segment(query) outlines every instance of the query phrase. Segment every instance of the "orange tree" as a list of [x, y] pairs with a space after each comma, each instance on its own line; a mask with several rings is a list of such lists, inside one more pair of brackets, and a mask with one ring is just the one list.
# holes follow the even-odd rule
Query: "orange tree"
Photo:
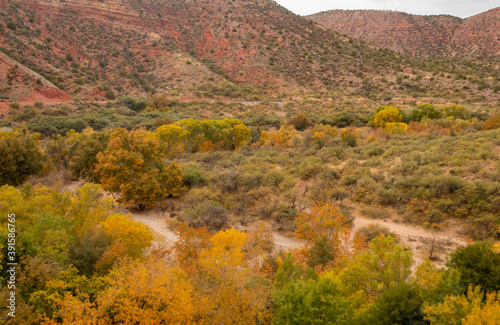
[[348, 244], [351, 232], [349, 221], [342, 213], [339, 207], [327, 203], [323, 205], [314, 204], [311, 209], [310, 213], [301, 212], [295, 220], [297, 226], [296, 233], [297, 238], [306, 242], [305, 248], [303, 252], [307, 260], [308, 265], [314, 267], [321, 265], [327, 265], [331, 261], [341, 259], [349, 254], [348, 248]]
[[119, 202], [128, 205], [137, 205], [141, 208], [151, 207], [161, 198], [170, 196], [174, 197], [178, 196], [183, 188], [182, 181], [184, 175], [181, 169], [174, 163], [165, 163], [159, 142], [153, 135], [142, 129], [129, 131], [122, 129], [115, 129], [111, 134], [108, 146], [104, 152], [98, 154], [98, 163], [96, 170], [100, 177], [102, 187], [117, 196]]

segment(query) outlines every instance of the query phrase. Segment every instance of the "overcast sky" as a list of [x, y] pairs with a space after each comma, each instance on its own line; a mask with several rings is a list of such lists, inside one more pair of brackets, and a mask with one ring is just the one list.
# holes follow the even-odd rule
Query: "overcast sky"
[[300, 15], [305, 15], [333, 9], [365, 9], [394, 10], [423, 15], [447, 14], [464, 18], [483, 12], [496, 7], [500, 6], [499, 0], [476, 0], [472, 1], [468, 0], [304, 0], [274, 0], [278, 3], [293, 12]]

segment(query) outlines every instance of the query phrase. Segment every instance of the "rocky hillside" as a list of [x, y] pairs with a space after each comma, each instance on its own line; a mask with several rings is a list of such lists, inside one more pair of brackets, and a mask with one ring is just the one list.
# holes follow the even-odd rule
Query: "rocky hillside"
[[[365, 43], [321, 27], [307, 19], [294, 14], [270, 0], [243, 1], [205, 0], [70, 0], [62, 1], [44, 0], [0, 1], [0, 50], [14, 62], [20, 63], [9, 67], [9, 76], [0, 75], [0, 101], [24, 100], [40, 89], [39, 78], [33, 77], [35, 72], [76, 100], [105, 100], [121, 95], [144, 95], [161, 91], [177, 97], [242, 98], [300, 98], [304, 96], [333, 96], [364, 97], [376, 100], [397, 97], [446, 96], [461, 99], [473, 97], [486, 99], [499, 97], [494, 91], [498, 81], [494, 76], [495, 66], [487, 62], [480, 63], [428, 61], [406, 57], [391, 51], [378, 49]], [[26, 68], [33, 72], [26, 75]]]
[[333, 10], [307, 16], [312, 20], [325, 27], [330, 28], [338, 32], [364, 41], [375, 46], [389, 49], [414, 56], [433, 56], [479, 58], [500, 58], [500, 8], [496, 8], [465, 19], [445, 15], [429, 16], [412, 15], [403, 12], [368, 10]]

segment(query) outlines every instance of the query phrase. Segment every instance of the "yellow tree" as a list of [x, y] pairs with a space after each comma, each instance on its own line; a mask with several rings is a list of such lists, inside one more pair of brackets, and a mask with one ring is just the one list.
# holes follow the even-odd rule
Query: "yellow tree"
[[132, 261], [126, 262], [116, 270], [110, 278], [108, 288], [100, 295], [96, 302], [98, 306], [96, 315], [99, 324], [112, 324], [116, 323], [129, 324], [192, 324], [194, 309], [192, 297], [192, 286], [181, 269], [170, 267], [166, 261], [160, 260], [148, 260], [143, 262]]
[[274, 248], [274, 241], [273, 236], [270, 230], [261, 222], [258, 226], [252, 229], [248, 234], [248, 239], [244, 247], [244, 251], [246, 252], [246, 259], [249, 265], [255, 273], [261, 268], [263, 259], [266, 255], [271, 254]]
[[[325, 264], [334, 259], [339, 260], [344, 257], [349, 255], [349, 251], [348, 247], [351, 230], [348, 219], [343, 215], [339, 208], [333, 204], [327, 203], [323, 205], [314, 204], [311, 209], [310, 213], [303, 212], [298, 215], [295, 220], [297, 226], [296, 233], [297, 238], [306, 242], [304, 253], [309, 260], [309, 264], [312, 266], [319, 264]], [[314, 259], [318, 263], [311, 263]]]
[[116, 129], [111, 134], [110, 141], [106, 150], [97, 156], [98, 160], [97, 171], [100, 176], [101, 184], [105, 190], [109, 191], [118, 197], [118, 201], [126, 205], [138, 204], [139, 208], [151, 207], [161, 198], [170, 196], [177, 197], [182, 189], [183, 171], [174, 163], [167, 164], [163, 159], [158, 141], [154, 136], [142, 129], [130, 131], [123, 129]]
[[170, 266], [168, 262], [160, 259], [152, 259], [144, 261], [123, 260], [107, 279], [105, 289], [100, 292], [97, 298], [92, 299], [86, 294], [79, 292], [75, 294], [66, 294], [63, 300], [58, 298], [58, 309], [50, 319], [46, 318], [43, 324], [58, 324], [57, 319], [61, 320], [63, 324], [90, 324], [95, 325], [118, 324], [143, 324], [147, 325], [166, 324], [176, 324], [181, 325], [193, 323], [194, 310], [193, 301], [193, 288], [186, 276], [181, 269]]
[[183, 150], [179, 150], [179, 146], [183, 146], [184, 141], [190, 136], [190, 132], [184, 129], [180, 126], [172, 124], [167, 125], [160, 126], [156, 131], [156, 137], [164, 143], [165, 143], [167, 154], [174, 155], [181, 152]]
[[389, 106], [382, 106], [377, 109], [377, 113], [374, 116], [373, 121], [376, 126], [384, 128], [385, 127], [387, 123], [396, 122], [402, 122], [403, 118], [403, 117], [399, 109], [395, 107]]
[[251, 270], [247, 265], [243, 248], [247, 240], [246, 235], [234, 229], [229, 229], [214, 235], [210, 240], [211, 248], [201, 251], [200, 258], [200, 263], [204, 272], [198, 274], [195, 280], [196, 298], [198, 308], [196, 320], [200, 324], [252, 324], [269, 322], [271, 314], [268, 308], [271, 293], [268, 281], [252, 274]]
[[[470, 285], [466, 295], [450, 295], [441, 303], [434, 306], [426, 305], [424, 307], [424, 313], [427, 315], [423, 318], [428, 321], [433, 325], [463, 324], [462, 321], [466, 316], [472, 314], [473, 310], [481, 309], [484, 294], [481, 292], [481, 288], [479, 286], [473, 289]], [[473, 323], [476, 324], [483, 324], [481, 323]]]
[[238, 124], [233, 127], [233, 143], [235, 147], [235, 151], [236, 150], [242, 146], [248, 144], [248, 141], [251, 133], [250, 129], [243, 124]]
[[291, 144], [291, 140], [294, 138], [297, 133], [297, 130], [292, 126], [287, 126], [283, 124], [282, 124], [279, 130], [275, 131], [271, 131], [269, 134], [272, 146], [277, 145], [288, 146]]
[[153, 237], [149, 230], [140, 222], [131, 220], [129, 217], [119, 214], [115, 214], [108, 217], [101, 225], [107, 236], [111, 238], [113, 242], [121, 242], [126, 249], [129, 256], [134, 257], [140, 257], [144, 249], [150, 246]]
[[492, 292], [486, 294], [486, 300], [484, 304], [481, 308], [477, 307], [472, 309], [472, 311], [462, 321], [462, 325], [493, 325], [500, 324], [500, 292]]

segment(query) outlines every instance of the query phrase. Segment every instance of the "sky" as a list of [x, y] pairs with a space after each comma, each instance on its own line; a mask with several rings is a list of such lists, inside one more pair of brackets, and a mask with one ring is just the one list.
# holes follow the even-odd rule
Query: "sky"
[[365, 9], [392, 10], [401, 11], [413, 14], [426, 15], [446, 14], [464, 18], [466, 18], [493, 8], [500, 6], [499, 0], [476, 0], [472, 1], [468, 0], [304, 0], [274, 0], [278, 3], [294, 13], [301, 15], [306, 15], [328, 10], [337, 9]]

